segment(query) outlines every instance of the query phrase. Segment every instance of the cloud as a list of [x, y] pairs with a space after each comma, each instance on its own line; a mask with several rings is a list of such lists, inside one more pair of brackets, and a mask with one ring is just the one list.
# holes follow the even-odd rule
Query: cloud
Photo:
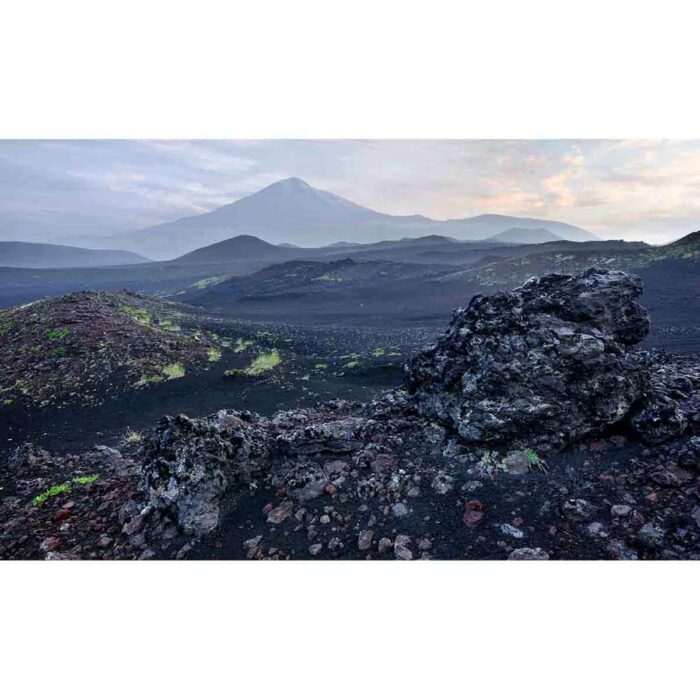
[[[0, 236], [4, 236], [3, 223], [12, 220], [12, 232], [27, 231], [27, 235], [62, 236], [69, 228], [100, 234], [137, 228], [211, 210], [253, 192], [283, 177], [298, 176], [317, 186], [388, 214], [421, 214], [441, 219], [461, 218], [487, 212], [557, 219], [588, 228], [604, 236], [663, 240], [700, 228], [700, 141], [576, 140], [538, 141], [494, 140], [405, 140], [105, 141], [0, 141]], [[22, 219], [31, 222], [22, 229]]]

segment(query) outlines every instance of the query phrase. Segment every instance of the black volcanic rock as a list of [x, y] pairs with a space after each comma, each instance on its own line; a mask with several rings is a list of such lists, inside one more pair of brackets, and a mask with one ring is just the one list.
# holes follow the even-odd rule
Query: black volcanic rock
[[407, 384], [422, 415], [438, 421], [456, 433], [463, 442], [485, 445], [560, 447], [621, 421], [644, 393], [649, 377], [642, 359], [628, 352], [628, 346], [640, 341], [649, 331], [649, 317], [637, 300], [643, 291], [639, 278], [625, 273], [592, 268], [579, 276], [555, 275], [535, 278], [510, 293], [498, 293], [488, 297], [476, 296], [466, 309], [458, 309], [447, 332], [436, 345], [414, 357], [406, 366]]
[[[408, 367], [410, 393], [395, 389], [366, 404], [338, 400], [279, 412], [267, 419], [248, 412], [224, 410], [206, 418], [164, 417], [138, 448], [126, 435], [116, 449], [101, 444], [80, 455], [55, 454], [27, 445], [13, 451], [5, 468], [0, 468], [0, 558], [247, 558], [252, 559], [325, 558], [696, 559], [700, 558], [700, 508], [697, 504], [700, 419], [700, 365], [697, 358], [631, 349], [648, 330], [647, 312], [639, 305], [640, 280], [625, 273], [593, 269], [579, 276], [554, 275], [532, 280], [510, 293], [472, 299], [435, 347], [413, 358]], [[575, 449], [549, 450], [566, 446], [581, 437]]]
[[631, 415], [630, 424], [632, 430], [641, 441], [654, 446], [678, 438], [690, 427], [690, 432], [696, 432], [700, 427], [700, 368], [661, 355], [660, 357], [649, 357], [650, 373], [647, 391], [639, 405]]
[[143, 464], [142, 487], [150, 505], [173, 520], [188, 534], [201, 535], [214, 529], [219, 522], [222, 501], [226, 493], [236, 491], [269, 473], [276, 461], [310, 455], [350, 453], [363, 447], [359, 435], [365, 421], [358, 416], [348, 415], [354, 407], [346, 402], [331, 402], [324, 411], [280, 412], [269, 420], [254, 413], [224, 410], [206, 418], [192, 419], [182, 415], [176, 417], [166, 416], [158, 423], [144, 444], [142, 451]]
[[143, 448], [144, 465], [143, 474], [143, 485], [151, 504], [161, 511], [169, 514], [182, 528], [184, 532], [199, 535], [215, 527], [219, 519], [219, 503], [227, 490], [250, 483], [253, 478], [261, 473], [268, 454], [271, 437], [268, 424], [262, 422], [256, 414], [231, 411], [221, 411], [214, 416], [202, 419], [191, 419], [185, 416], [165, 417], [159, 422]]

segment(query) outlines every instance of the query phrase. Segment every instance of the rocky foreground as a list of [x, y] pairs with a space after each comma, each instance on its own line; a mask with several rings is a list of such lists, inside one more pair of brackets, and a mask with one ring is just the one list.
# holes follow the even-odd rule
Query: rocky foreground
[[206, 418], [164, 417], [144, 439], [127, 437], [116, 447], [101, 446], [81, 455], [54, 455], [28, 444], [11, 453], [3, 469], [0, 508], [0, 558], [360, 558], [364, 559], [477, 558], [541, 559], [568, 558], [700, 558], [700, 362], [696, 359], [633, 349], [649, 331], [649, 317], [639, 302], [642, 290], [639, 279], [627, 273], [592, 269], [578, 276], [554, 275], [533, 279], [512, 292], [473, 298], [467, 308], [457, 310], [448, 330], [435, 344], [406, 363], [406, 388], [384, 394], [367, 404], [334, 401], [308, 409], [281, 412], [269, 417], [226, 409]]

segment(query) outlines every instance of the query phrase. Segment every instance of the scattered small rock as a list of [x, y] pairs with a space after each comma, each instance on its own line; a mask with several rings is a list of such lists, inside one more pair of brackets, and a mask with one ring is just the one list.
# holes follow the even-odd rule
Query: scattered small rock
[[292, 501], [287, 501], [282, 503], [279, 507], [273, 509], [268, 513], [267, 522], [279, 524], [285, 521], [289, 516], [293, 514], [294, 505]]
[[363, 551], [368, 550], [372, 544], [373, 530], [363, 530], [359, 533], [358, 540], [358, 546], [359, 550]]
[[549, 554], [541, 548], [534, 548], [524, 547], [513, 550], [508, 557], [509, 560], [549, 560]]

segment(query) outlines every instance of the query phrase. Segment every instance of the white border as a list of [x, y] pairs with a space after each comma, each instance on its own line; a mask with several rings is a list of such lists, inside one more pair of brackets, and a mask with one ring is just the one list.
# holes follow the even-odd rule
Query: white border
[[25, 0], [3, 9], [0, 50], [2, 104], [0, 127], [5, 138], [143, 138], [226, 137], [247, 138], [298, 137], [321, 138], [593, 138], [697, 137], [697, 4], [686, 0], [649, 1], [493, 0], [480, 2], [398, 0], [339, 2], [315, 0], [240, 2], [201, 0], [196, 5], [176, 0], [124, 0], [117, 2]]
[[[475, 138], [698, 137], [697, 43], [698, 11], [691, 2], [442, 2], [308, 2], [149, 2], [26, 1], [3, 8], [0, 30], [0, 135], [5, 138], [74, 137], [312, 137], [436, 137]], [[454, 694], [492, 698], [687, 697], [695, 687], [698, 569], [694, 562], [670, 564], [465, 563], [361, 564], [145, 563], [0, 563], [2, 691], [7, 698], [213, 697], [215, 693], [250, 698], [445, 697]]]

